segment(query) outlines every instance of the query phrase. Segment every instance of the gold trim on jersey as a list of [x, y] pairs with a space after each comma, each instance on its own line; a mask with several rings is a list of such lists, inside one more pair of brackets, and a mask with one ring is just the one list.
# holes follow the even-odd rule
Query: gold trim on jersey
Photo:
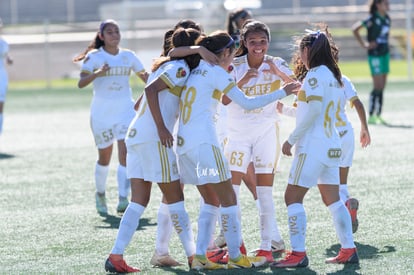
[[212, 96], [213, 98], [218, 100], [221, 101], [222, 94], [219, 90], [215, 89], [213, 92]]
[[360, 98], [357, 97], [359, 96], [353, 96], [353, 97], [349, 99], [351, 109], [352, 108], [354, 107], [354, 101]]
[[313, 95], [309, 96], [306, 98], [306, 100], [307, 102], [315, 100], [315, 101], [319, 101], [322, 102], [322, 96], [318, 96]]
[[169, 92], [178, 97], [180, 97], [182, 92], [183, 88], [182, 86], [177, 86], [172, 83], [169, 78], [164, 75], [160, 75], [159, 78], [168, 86]]
[[304, 90], [300, 90], [297, 94], [297, 101], [307, 102], [306, 101], [306, 92]]
[[299, 183], [299, 179], [302, 172], [302, 171], [306, 158], [307, 155], [303, 153], [298, 155], [298, 160], [295, 171], [294, 170], [294, 175], [292, 184], [294, 185], [298, 185]]
[[225, 178], [226, 172], [225, 165], [220, 149], [213, 145], [212, 144], [212, 148], [217, 166], [219, 174], [220, 182], [223, 182], [228, 179]]
[[224, 89], [223, 89], [222, 93], [225, 94], [227, 94], [235, 85], [235, 84], [233, 81], [232, 83], [228, 83], [230, 84]]
[[162, 142], [157, 142], [158, 146], [159, 153], [162, 171], [162, 183], [166, 183], [171, 182], [171, 178], [169, 162], [167, 148], [160, 143]]

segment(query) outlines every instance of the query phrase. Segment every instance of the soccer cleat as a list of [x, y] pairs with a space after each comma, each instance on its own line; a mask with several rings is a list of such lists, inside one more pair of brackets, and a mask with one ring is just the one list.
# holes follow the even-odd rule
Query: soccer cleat
[[359, 263], [359, 259], [356, 248], [349, 248], [347, 249], [341, 248], [337, 256], [335, 257], [329, 258], [325, 260], [325, 263], [341, 264], [354, 263]]
[[160, 257], [155, 251], [150, 261], [150, 264], [155, 267], [170, 267], [181, 266], [182, 264], [171, 257], [169, 254], [161, 256]]
[[387, 125], [387, 123], [382, 117], [378, 115], [376, 118], [376, 124], [380, 124]]
[[375, 115], [371, 115], [368, 120], [368, 124], [377, 124], [377, 117]]
[[119, 202], [117, 206], [117, 212], [120, 213], [124, 213], [129, 203], [128, 199], [125, 197], [119, 197]]
[[101, 193], [96, 192], [95, 196], [96, 202], [96, 208], [98, 213], [102, 216], [106, 216], [108, 213], [108, 211], [106, 201], [105, 193], [103, 194], [99, 194]]
[[259, 267], [265, 264], [266, 262], [266, 258], [264, 257], [252, 257], [241, 254], [237, 259], [229, 259], [228, 261], [227, 268], [230, 269], [239, 269], [252, 268]]
[[214, 242], [217, 247], [222, 248], [226, 246], [226, 241], [224, 235], [224, 234], [221, 230], [220, 233], [216, 238]]
[[227, 249], [219, 249], [221, 248], [213, 250], [208, 250], [206, 254], [207, 258], [211, 261], [215, 263], [222, 264], [227, 264], [227, 253], [228, 253]]
[[121, 260], [114, 260], [110, 255], [109, 257], [105, 263], [105, 269], [107, 272], [116, 273], [129, 273], [140, 272], [140, 270], [138, 269], [127, 265], [123, 258], [119, 259]]
[[354, 198], [351, 198], [347, 200], [345, 204], [348, 209], [351, 216], [352, 224], [352, 232], [354, 233], [357, 231], [359, 223], [358, 222], [357, 216], [357, 212], [359, 205], [359, 204], [358, 200]]
[[247, 251], [245, 246], [243, 241], [240, 247], [240, 253], [244, 255], [247, 255]]
[[283, 240], [278, 241], [272, 240], [271, 243], [271, 248], [273, 253], [281, 253], [285, 251], [285, 244]]
[[259, 257], [264, 257], [266, 258], [266, 262], [270, 263], [274, 262], [274, 258], [273, 257], [272, 252], [270, 249], [269, 251], [260, 249], [256, 251], [256, 255], [254, 256]]
[[284, 259], [275, 262], [271, 264], [270, 265], [271, 268], [280, 268], [301, 267], [307, 267], [309, 263], [308, 256], [307, 258], [306, 252], [297, 252], [293, 251], [288, 253], [287, 254]]
[[206, 270], [225, 269], [226, 267], [226, 265], [220, 264], [215, 263], [207, 259], [207, 257], [202, 255], [195, 255], [195, 256], [191, 264], [191, 269], [196, 270]]

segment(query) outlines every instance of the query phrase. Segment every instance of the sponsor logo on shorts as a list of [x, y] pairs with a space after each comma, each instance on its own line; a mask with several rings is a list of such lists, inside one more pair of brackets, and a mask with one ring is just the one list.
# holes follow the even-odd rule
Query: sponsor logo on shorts
[[340, 157], [342, 152], [340, 148], [332, 148], [328, 150], [328, 157], [331, 158], [338, 158]]

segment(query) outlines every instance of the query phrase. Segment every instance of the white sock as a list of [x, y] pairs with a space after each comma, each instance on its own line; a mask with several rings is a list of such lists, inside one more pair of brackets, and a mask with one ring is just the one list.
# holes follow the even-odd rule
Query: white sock
[[208, 204], [204, 203], [200, 211], [198, 223], [198, 229], [196, 249], [196, 255], [205, 255], [211, 239], [211, 237], [215, 229], [219, 208]]
[[130, 188], [130, 182], [127, 178], [126, 173], [126, 167], [121, 165], [118, 165], [117, 171], [117, 175], [118, 191], [119, 197], [124, 197], [124, 198], [128, 197]]
[[169, 247], [168, 249], [170, 238], [171, 240], [172, 229], [173, 229], [169, 210], [167, 204], [161, 202], [160, 205], [157, 216], [157, 227], [156, 240], [155, 249], [157, 254], [161, 256], [163, 256], [169, 254]]
[[168, 206], [172, 223], [181, 241], [185, 251], [187, 258], [195, 254], [195, 248], [194, 237], [192, 229], [190, 220], [187, 212], [184, 206], [184, 201], [180, 201], [172, 204], [168, 204]]
[[328, 206], [329, 209], [333, 218], [334, 223], [337, 235], [340, 242], [342, 248], [354, 248], [355, 246], [353, 238], [352, 229], [352, 224], [351, 217], [348, 210], [345, 206], [343, 202], [340, 200]]
[[345, 203], [349, 198], [350, 197], [347, 184], [340, 184], [339, 187], [339, 191], [340, 199]]
[[242, 242], [241, 229], [240, 223], [237, 216], [237, 205], [227, 207], [220, 207], [222, 226], [228, 249], [229, 256], [231, 259], [235, 259], [240, 256], [240, 247]]
[[273, 186], [256, 186], [258, 200], [260, 205], [260, 210], [259, 214], [260, 218], [260, 223], [261, 243], [260, 248], [267, 251], [271, 251], [271, 244], [272, 238], [279, 242], [281, 239], [280, 233], [277, 224], [276, 218], [273, 198], [272, 194]]
[[306, 250], [305, 244], [306, 234], [306, 226], [307, 224], [306, 213], [302, 203], [292, 203], [287, 208], [288, 212], [288, 216], [289, 232], [292, 251], [301, 252], [305, 252]]
[[3, 115], [4, 114], [0, 113], [0, 135], [2, 133], [3, 123]]
[[134, 234], [138, 227], [140, 219], [145, 209], [145, 207], [137, 203], [131, 202], [128, 206], [126, 210], [121, 219], [117, 236], [115, 243], [112, 249], [111, 254], [119, 254], [123, 255], [125, 250], [127, 246], [130, 242]]
[[95, 171], [95, 179], [96, 191], [101, 194], [104, 194], [106, 189], [106, 183], [109, 170], [109, 165], [107, 166], [103, 166], [97, 163], [96, 162]]

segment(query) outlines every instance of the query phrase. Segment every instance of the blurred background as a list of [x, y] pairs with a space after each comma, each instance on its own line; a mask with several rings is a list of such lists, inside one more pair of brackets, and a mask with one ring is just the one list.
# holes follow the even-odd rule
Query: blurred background
[[[37, 80], [41, 79], [48, 81], [61, 78], [78, 78], [80, 65], [72, 62], [73, 57], [83, 51], [95, 37], [100, 21], [110, 18], [117, 20], [121, 25], [122, 46], [135, 51], [149, 71], [152, 60], [161, 53], [163, 33], [181, 19], [189, 18], [201, 23], [207, 33], [217, 29], [226, 29], [225, 23], [228, 12], [236, 7], [244, 7], [251, 10], [255, 18], [267, 24], [271, 28], [272, 36], [269, 54], [281, 57], [290, 62], [295, 35], [301, 35], [310, 23], [323, 22], [328, 24], [341, 51], [340, 56], [341, 61], [366, 60], [366, 52], [358, 44], [352, 34], [351, 25], [357, 21], [368, 17], [368, 0], [287, 0], [283, 1], [265, 0], [164, 0], [156, 1], [136, 0], [0, 0], [0, 15], [4, 24], [1, 35], [10, 45], [10, 54], [14, 60], [14, 65], [8, 67], [10, 81]], [[393, 60], [405, 60], [407, 65], [407, 78], [413, 79], [412, 66], [414, 36], [412, 32], [413, 16], [413, 0], [390, 0], [390, 15], [392, 20], [391, 33], [391, 55]]]

